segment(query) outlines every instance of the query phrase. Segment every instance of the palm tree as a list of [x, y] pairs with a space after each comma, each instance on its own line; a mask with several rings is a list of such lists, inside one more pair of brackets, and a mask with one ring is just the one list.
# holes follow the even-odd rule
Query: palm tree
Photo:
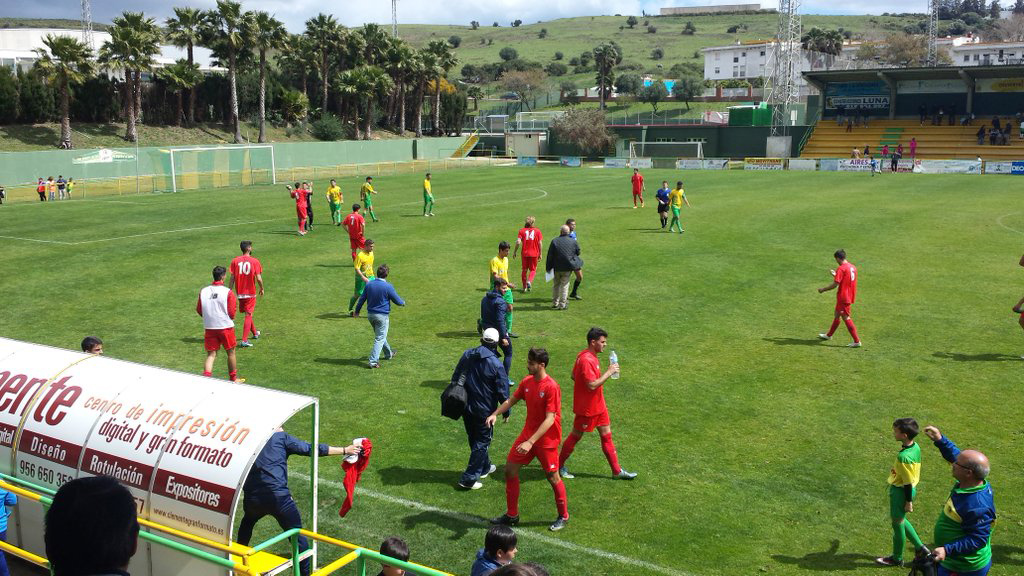
[[605, 100], [614, 80], [612, 72], [615, 65], [621, 63], [622, 57], [622, 52], [616, 43], [611, 42], [599, 46], [593, 50], [595, 64], [597, 67], [597, 80], [599, 85], [600, 99], [600, 109], [605, 109]]
[[429, 43], [427, 49], [436, 56], [436, 62], [434, 82], [434, 90], [432, 112], [432, 120], [435, 135], [440, 135], [440, 105], [441, 79], [458, 63], [458, 59], [451, 50], [447, 42], [440, 40], [434, 40]]
[[179, 59], [173, 64], [165, 67], [157, 71], [157, 75], [162, 78], [170, 85], [177, 95], [177, 111], [175, 123], [176, 126], [181, 126], [181, 122], [184, 115], [183, 102], [183, 94], [184, 90], [192, 90], [202, 79], [198, 64], [191, 63], [186, 59]]
[[358, 89], [356, 94], [357, 102], [357, 111], [360, 106], [364, 109], [363, 139], [368, 140], [372, 138], [372, 126], [376, 101], [384, 97], [394, 84], [386, 71], [377, 66], [361, 66], [351, 71], [354, 78], [350, 80]]
[[[203, 23], [203, 14], [201, 10], [188, 7], [174, 7], [175, 17], [167, 18], [165, 22], [167, 30], [166, 38], [175, 46], [187, 48], [187, 62], [194, 65], [194, 46], [200, 43]], [[189, 88], [188, 126], [194, 125], [197, 93], [193, 86]]]
[[39, 58], [35, 64], [46, 74], [55, 76], [54, 80], [59, 87], [61, 102], [61, 129], [60, 148], [72, 148], [69, 111], [70, 103], [70, 84], [83, 82], [93, 72], [92, 50], [88, 45], [73, 37], [48, 34], [43, 41], [47, 49], [36, 49]]
[[268, 50], [281, 48], [285, 43], [288, 36], [283, 24], [268, 13], [263, 11], [256, 11], [247, 19], [244, 29], [253, 49], [257, 50], [259, 54], [259, 132], [258, 143], [266, 142], [265, 133], [266, 103], [266, 57]]
[[371, 23], [365, 25], [354, 33], [362, 39], [362, 62], [368, 65], [379, 65], [385, 60], [390, 37], [379, 25]]
[[115, 70], [121, 70], [125, 72], [124, 108], [126, 112], [126, 128], [125, 139], [130, 142], [137, 142], [137, 123], [141, 118], [141, 72], [152, 68], [155, 55], [159, 53], [159, 39], [154, 21], [144, 17], [142, 13], [125, 12], [121, 16], [114, 18], [113, 25], [109, 30], [111, 37], [100, 49], [99, 60], [105, 67]]
[[279, 69], [293, 78], [298, 79], [301, 85], [301, 92], [308, 98], [308, 79], [311, 74], [316, 76], [318, 68], [316, 61], [316, 53], [309, 38], [303, 35], [290, 35], [275, 57]]
[[335, 52], [340, 43], [344, 31], [333, 16], [321, 13], [306, 21], [305, 35], [310, 39], [317, 54], [321, 83], [321, 101], [322, 113], [326, 113], [327, 109], [331, 57]]
[[422, 130], [422, 114], [427, 82], [436, 76], [439, 68], [436, 55], [427, 49], [419, 49], [412, 61], [411, 74], [415, 87], [414, 101], [415, 116], [414, 120], [416, 137], [420, 139], [423, 135]]
[[392, 107], [391, 116], [395, 118], [394, 123], [397, 133], [401, 135], [405, 132], [406, 116], [406, 90], [414, 56], [412, 48], [404, 41], [398, 38], [393, 38], [390, 42], [386, 51], [385, 60], [394, 85], [391, 97]]
[[241, 10], [241, 4], [233, 0], [217, 0], [217, 10], [204, 12], [204, 22], [203, 39], [206, 46], [226, 56], [229, 80], [231, 122], [234, 133], [234, 144], [242, 143], [242, 138], [240, 130], [237, 88], [237, 78], [238, 56], [246, 47], [246, 39], [241, 29], [245, 18]]

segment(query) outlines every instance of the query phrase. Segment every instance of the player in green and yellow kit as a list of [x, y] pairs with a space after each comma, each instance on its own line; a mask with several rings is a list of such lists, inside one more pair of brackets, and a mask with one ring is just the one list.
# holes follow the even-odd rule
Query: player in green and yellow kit
[[362, 295], [367, 283], [374, 278], [374, 255], [373, 253], [374, 243], [372, 239], [366, 239], [363, 248], [357, 252], [354, 262], [355, 276], [354, 294], [350, 300], [349, 309], [350, 315], [355, 316], [353, 309], [358, 298]]
[[340, 188], [337, 184], [336, 180], [332, 179], [330, 181], [330, 185], [326, 193], [329, 204], [332, 220], [336, 226], [341, 226], [342, 217], [341, 212], [341, 206], [343, 202], [343, 196]]
[[886, 566], [902, 566], [906, 540], [910, 539], [916, 550], [926, 549], [906, 515], [913, 510], [913, 501], [916, 494], [916, 486], [919, 482], [921, 469], [921, 450], [914, 440], [919, 432], [919, 425], [914, 418], [898, 418], [893, 423], [893, 437], [903, 444], [888, 477], [890, 507], [893, 535], [892, 539], [893, 547], [891, 556], [876, 558], [877, 563]]
[[360, 189], [360, 199], [363, 204], [366, 213], [371, 217], [372, 221], [377, 222], [378, 220], [373, 210], [372, 201], [372, 195], [377, 194], [372, 185], [372, 177], [368, 176]]
[[423, 185], [424, 204], [423, 211], [423, 216], [435, 216], [432, 211], [434, 203], [434, 198], [432, 194], [431, 183], [431, 173], [426, 173]]
[[679, 234], [684, 232], [680, 219], [680, 212], [684, 202], [688, 208], [690, 206], [685, 195], [682, 181], [677, 181], [676, 188], [669, 193], [669, 201], [672, 217], [668, 230], [670, 233], [674, 227], [678, 227]]
[[[509, 243], [505, 241], [500, 241], [498, 248], [498, 254], [490, 260], [489, 266], [491, 290], [498, 290], [507, 304], [506, 322], [508, 335], [512, 338], [519, 337], [511, 331], [511, 327], [514, 314], [514, 301], [513, 290], [515, 286], [509, 282], [508, 275], [508, 255], [511, 247]], [[505, 289], [499, 289], [496, 282], [499, 278], [505, 280], [506, 284]]]

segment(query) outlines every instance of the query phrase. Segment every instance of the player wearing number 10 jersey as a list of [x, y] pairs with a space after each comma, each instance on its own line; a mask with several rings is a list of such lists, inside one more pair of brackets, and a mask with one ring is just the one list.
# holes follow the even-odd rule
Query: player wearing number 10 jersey
[[542, 234], [540, 230], [535, 227], [535, 220], [534, 216], [528, 216], [525, 221], [525, 227], [519, 230], [515, 248], [513, 252], [513, 260], [522, 247], [522, 269], [521, 278], [523, 291], [528, 293], [532, 288], [532, 283], [535, 277], [538, 263], [541, 256]]
[[842, 319], [854, 340], [848, 347], [861, 347], [861, 342], [851, 316], [851, 308], [856, 296], [857, 268], [846, 260], [846, 252], [841, 249], [834, 252], [834, 257], [839, 267], [833, 271], [833, 283], [818, 289], [819, 293], [825, 292], [838, 288], [834, 320], [828, 332], [818, 336], [823, 340], [830, 340]]
[[251, 255], [252, 241], [241, 241], [240, 246], [242, 254], [231, 261], [230, 268], [231, 277], [229, 287], [236, 292], [240, 309], [245, 315], [243, 326], [242, 340], [239, 346], [246, 347], [253, 346], [249, 341], [249, 334], [255, 339], [260, 338], [260, 332], [255, 329], [253, 317], [257, 296], [256, 287], [258, 283], [260, 296], [264, 295], [264, 288], [262, 276], [262, 267], [260, 261]]

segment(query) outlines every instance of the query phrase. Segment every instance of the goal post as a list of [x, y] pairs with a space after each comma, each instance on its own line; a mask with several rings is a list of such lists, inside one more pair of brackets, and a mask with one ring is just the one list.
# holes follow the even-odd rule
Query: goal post
[[276, 184], [276, 165], [273, 145], [246, 145], [241, 146], [188, 147], [172, 148], [167, 149], [167, 162], [165, 169], [169, 178], [169, 191], [176, 192], [181, 190], [269, 184]]
[[704, 158], [702, 142], [642, 142], [632, 141], [629, 150], [630, 158], [652, 158], [659, 159]]

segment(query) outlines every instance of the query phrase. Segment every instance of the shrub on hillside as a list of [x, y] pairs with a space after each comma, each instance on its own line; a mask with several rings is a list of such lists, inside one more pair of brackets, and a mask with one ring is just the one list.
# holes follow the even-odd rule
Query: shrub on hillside
[[345, 126], [338, 117], [330, 113], [326, 113], [317, 120], [313, 122], [311, 127], [313, 136], [319, 140], [324, 141], [334, 141], [341, 140], [345, 135]]

